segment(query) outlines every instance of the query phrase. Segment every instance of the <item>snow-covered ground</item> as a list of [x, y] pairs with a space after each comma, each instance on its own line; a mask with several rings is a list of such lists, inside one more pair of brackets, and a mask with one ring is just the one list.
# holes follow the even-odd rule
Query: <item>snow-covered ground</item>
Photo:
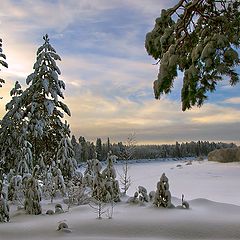
[[[170, 162], [162, 162], [136, 163], [130, 165], [130, 174], [132, 178], [132, 185], [129, 191], [129, 195], [133, 194], [139, 185], [145, 186], [149, 190], [155, 190], [157, 182], [164, 171], [169, 179], [170, 189], [173, 196], [173, 202], [176, 206], [181, 202], [179, 199], [183, 193], [190, 204], [190, 210], [176, 209], [157, 209], [150, 205], [141, 206], [137, 205], [130, 205], [123, 201], [114, 207], [114, 211], [113, 220], [106, 217], [101, 220], [96, 220], [96, 215], [89, 206], [82, 206], [71, 208], [69, 212], [57, 215], [48, 215], [32, 216], [23, 214], [21, 211], [11, 211], [11, 223], [0, 224], [0, 240], [11, 239], [34, 239], [38, 240], [49, 239], [67, 239], [72, 240], [89, 239], [109, 239], [114, 240], [133, 239], [147, 240], [159, 239], [240, 239], [240, 163], [228, 163], [228, 164], [209, 162], [205, 161], [201, 163], [196, 161], [191, 165], [186, 165], [186, 162]], [[71, 229], [71, 233], [56, 231], [59, 221], [65, 221]], [[45, 211], [50, 208], [54, 209], [54, 205], [46, 204], [42, 206]], [[117, 171], [121, 173], [121, 166], [117, 165]]]
[[[189, 161], [184, 160], [182, 161], [178, 161], [156, 162], [152, 161], [149, 163], [142, 163], [130, 164], [129, 172], [133, 183], [130, 188], [128, 194], [131, 195], [135, 192], [137, 187], [141, 185], [146, 187], [148, 191], [156, 190], [156, 184], [164, 171], [169, 179], [170, 190], [173, 196], [180, 198], [183, 193], [186, 199], [190, 200], [198, 198], [203, 198], [218, 202], [234, 204], [240, 206], [240, 163], [225, 163], [209, 162], [206, 160], [202, 162], [192, 161], [192, 165], [186, 165]], [[121, 173], [121, 165], [116, 167], [118, 173]], [[176, 165], [182, 165], [179, 167]]]

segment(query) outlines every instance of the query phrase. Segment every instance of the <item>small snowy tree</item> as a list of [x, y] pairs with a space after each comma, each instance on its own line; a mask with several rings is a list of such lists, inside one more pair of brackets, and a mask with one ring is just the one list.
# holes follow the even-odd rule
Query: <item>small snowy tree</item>
[[65, 199], [65, 203], [68, 205], [68, 209], [69, 208], [74, 205], [81, 205], [89, 203], [90, 196], [86, 190], [86, 189], [83, 183], [83, 177], [81, 173], [79, 172], [75, 172], [77, 173], [73, 176], [72, 180], [68, 181], [67, 186], [67, 199]]
[[41, 199], [41, 195], [38, 182], [34, 175], [36, 175], [39, 168], [38, 165], [34, 168], [32, 176], [28, 179], [27, 184], [27, 189], [25, 194], [25, 198], [24, 207], [26, 211], [26, 213], [36, 215], [38, 215], [42, 213], [42, 209], [40, 203]]
[[[96, 171], [95, 174], [93, 181], [92, 194], [91, 202], [89, 203], [90, 205], [95, 211], [97, 213], [97, 217], [98, 219], [102, 219], [102, 215], [107, 211], [105, 209], [106, 205], [104, 202], [105, 199], [106, 201], [106, 191], [105, 186], [104, 179], [99, 171]], [[110, 201], [111, 197], [110, 194], [107, 196]]]
[[107, 162], [107, 166], [106, 167], [102, 172], [102, 177], [104, 178], [105, 182], [105, 189], [107, 192], [107, 197], [109, 194], [110, 198], [111, 199], [105, 199], [106, 203], [107, 201], [114, 202], [119, 202], [120, 200], [120, 192], [118, 180], [116, 180], [116, 171], [113, 164], [116, 159], [116, 156], [112, 154], [111, 150], [108, 154]]
[[155, 206], [159, 207], [170, 208], [172, 206], [171, 199], [171, 194], [169, 190], [169, 186], [168, 179], [165, 174], [164, 172], [161, 177], [159, 182], [157, 184], [157, 189], [155, 193], [154, 204]]
[[52, 171], [54, 179], [54, 189], [55, 193], [59, 193], [63, 196], [67, 195], [66, 194], [66, 187], [63, 175], [62, 174], [61, 170], [58, 166], [58, 165], [53, 162], [53, 166]]
[[125, 161], [124, 164], [122, 168], [122, 174], [120, 174], [120, 182], [122, 186], [123, 194], [125, 196], [131, 184], [131, 178], [129, 175], [129, 160], [132, 159], [135, 151], [136, 145], [136, 139], [135, 134], [130, 134], [127, 139], [126, 144], [121, 153], [121, 159], [122, 157]]

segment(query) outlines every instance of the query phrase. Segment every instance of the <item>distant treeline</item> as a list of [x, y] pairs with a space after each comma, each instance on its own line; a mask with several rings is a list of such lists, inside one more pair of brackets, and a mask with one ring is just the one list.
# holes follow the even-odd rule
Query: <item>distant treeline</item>
[[133, 145], [134, 141], [130, 141], [125, 144], [121, 142], [115, 143], [111, 143], [109, 137], [106, 142], [102, 142], [101, 138], [97, 138], [96, 143], [87, 141], [83, 136], [80, 136], [78, 140], [73, 135], [71, 140], [75, 153], [75, 157], [78, 162], [82, 162], [86, 161], [90, 159], [96, 158], [100, 160], [106, 160], [108, 152], [110, 151], [120, 159], [123, 159], [127, 157], [133, 159], [145, 159], [168, 158], [179, 158], [188, 157], [207, 156], [209, 152], [210, 152], [216, 149], [225, 148], [229, 148], [238, 147], [232, 143], [213, 142], [205, 141], [201, 141], [193, 142], [195, 141], [181, 143], [157, 145]]

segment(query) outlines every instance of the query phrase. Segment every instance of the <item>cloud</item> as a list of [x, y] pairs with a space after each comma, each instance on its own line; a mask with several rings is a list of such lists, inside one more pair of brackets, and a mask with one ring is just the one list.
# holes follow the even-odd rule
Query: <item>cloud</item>
[[224, 103], [236, 104], [240, 104], [240, 97], [231, 97], [233, 98], [229, 98], [225, 100], [224, 99]]
[[62, 72], [61, 78], [66, 82], [66, 89], [64, 102], [68, 104], [73, 116], [66, 119], [70, 122], [73, 133], [78, 137], [82, 135], [92, 141], [99, 137], [105, 138], [111, 137], [112, 141], [124, 141], [129, 133], [136, 132], [139, 143], [168, 142], [205, 139], [218, 140], [238, 140], [239, 117], [237, 105], [240, 101], [238, 97], [238, 90], [231, 96], [229, 89], [220, 88], [216, 96], [220, 96], [217, 101], [213, 98], [201, 108], [194, 108], [190, 111], [182, 113], [180, 103], [181, 73], [175, 82], [173, 93], [169, 96], [165, 96], [159, 101], [154, 100], [152, 87], [152, 83], [157, 76], [158, 66], [153, 66], [153, 59], [148, 57], [144, 47], [145, 34], [153, 28], [155, 19], [160, 13], [161, 8], [166, 8], [173, 4], [177, 1], [139, 0], [95, 0], [91, 1], [83, 0], [58, 0], [33, 2], [29, 0], [1, 0], [0, 24], [3, 41], [3, 49], [7, 56], [9, 69], [2, 69], [1, 76], [6, 79], [6, 83], [0, 91], [4, 99], [0, 101], [0, 116], [4, 115], [4, 105], [10, 100], [9, 92], [16, 80], [20, 81], [23, 86], [27, 75], [33, 71], [32, 67], [36, 58], [36, 50], [42, 43], [42, 35], [46, 33], [50, 34], [50, 40], [62, 59], [58, 64]]
[[129, 133], [136, 132], [139, 143], [159, 142], [160, 143], [178, 141], [202, 140], [229, 141], [238, 140], [239, 133], [235, 128], [239, 123], [239, 114], [235, 115], [236, 109], [232, 108], [222, 108], [214, 104], [207, 104], [200, 108], [195, 108], [187, 112], [180, 111], [180, 103], [166, 98], [162, 100], [158, 101], [152, 99], [146, 100], [140, 103], [124, 98], [117, 97], [111, 101], [103, 96], [95, 95], [88, 93], [78, 98], [67, 99], [68, 105], [74, 110], [73, 117], [69, 120], [74, 131], [77, 136], [83, 135], [94, 142], [96, 135], [105, 139], [108, 137], [117, 141], [124, 140]]

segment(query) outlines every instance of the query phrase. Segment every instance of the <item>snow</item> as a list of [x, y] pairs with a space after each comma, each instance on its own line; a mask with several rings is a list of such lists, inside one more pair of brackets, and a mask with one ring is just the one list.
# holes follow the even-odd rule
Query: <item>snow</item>
[[[137, 186], [141, 185], [147, 188], [148, 192], [152, 190], [156, 190], [156, 185], [164, 171], [169, 179], [170, 190], [173, 197], [174, 196], [180, 198], [183, 193], [188, 201], [199, 197], [208, 199], [213, 201], [234, 204], [240, 206], [240, 188], [240, 163], [228, 163], [222, 164], [215, 162], [210, 162], [206, 161], [202, 162], [194, 161], [192, 165], [186, 165], [190, 161], [183, 161], [155, 162], [130, 165], [129, 174], [133, 183], [128, 191], [128, 195], [133, 195]], [[121, 168], [119, 165], [116, 169], [120, 174]], [[177, 167], [177, 165], [181, 165], [181, 167]]]
[[[48, 239], [53, 240], [58, 239], [79, 240], [84, 239], [88, 240], [99, 239], [113, 240], [136, 239], [145, 240], [162, 239], [240, 239], [240, 230], [239, 226], [240, 220], [240, 163], [219, 163], [204, 161], [203, 162], [193, 161], [191, 165], [187, 165], [186, 161], [177, 162], [175, 161], [167, 162], [150, 162], [130, 164], [129, 172], [132, 179], [132, 184], [128, 192], [129, 197], [133, 195], [139, 185], [144, 186], [149, 192], [156, 189], [156, 184], [164, 171], [169, 180], [169, 188], [172, 194], [172, 200], [173, 204], [177, 205], [181, 204], [181, 194], [183, 193], [190, 206], [190, 210], [155, 208], [150, 204], [146, 204], [142, 206], [126, 203], [126, 198], [114, 207], [113, 219], [109, 219], [104, 215], [103, 220], [96, 220], [96, 213], [87, 205], [74, 207], [67, 211], [67, 206], [63, 204], [63, 208], [67, 212], [60, 214], [48, 215], [44, 214], [36, 216], [29, 215], [25, 215], [23, 210], [15, 210], [11, 207], [10, 223], [0, 224], [0, 240], [10, 239], [13, 240], [30, 239], [37, 240]], [[52, 204], [45, 202], [42, 207], [44, 213], [49, 209], [54, 210], [57, 200]], [[64, 222], [69, 226], [69, 230], [57, 231], [60, 222]], [[121, 165], [116, 165], [117, 173], [121, 172]]]

